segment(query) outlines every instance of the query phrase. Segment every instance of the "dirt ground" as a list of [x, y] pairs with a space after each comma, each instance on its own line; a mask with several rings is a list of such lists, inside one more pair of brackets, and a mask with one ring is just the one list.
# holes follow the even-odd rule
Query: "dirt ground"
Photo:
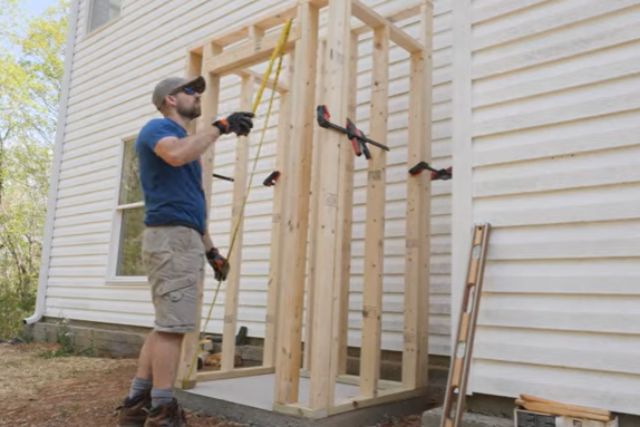
[[[129, 383], [135, 372], [135, 360], [80, 357], [45, 357], [46, 352], [55, 349], [55, 345], [47, 344], [26, 344], [12, 345], [4, 343], [0, 345], [0, 426], [87, 427], [115, 426], [115, 410], [129, 387]], [[219, 427], [241, 427], [243, 425], [188, 412], [188, 425], [194, 427], [214, 426]], [[381, 420], [376, 427], [420, 427], [420, 417], [416, 415], [397, 420]]]

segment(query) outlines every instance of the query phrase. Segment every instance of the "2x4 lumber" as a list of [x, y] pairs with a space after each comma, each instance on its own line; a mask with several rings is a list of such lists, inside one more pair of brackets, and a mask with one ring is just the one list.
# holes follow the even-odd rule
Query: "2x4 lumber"
[[[243, 68], [262, 62], [268, 59], [279, 38], [279, 32], [274, 32], [263, 37], [257, 50], [254, 41], [248, 40], [231, 47], [222, 52], [215, 60], [206, 64], [208, 70], [214, 73], [223, 75], [233, 71], [234, 69]], [[357, 0], [353, 0], [354, 6], [365, 19], [373, 19], [377, 22], [383, 22], [389, 26], [390, 36], [392, 41], [410, 52], [417, 52], [422, 49], [422, 45], [403, 31], [399, 29], [388, 20], [361, 3]], [[306, 32], [307, 28], [294, 23], [288, 41], [285, 46], [286, 52], [291, 49], [302, 31]], [[259, 27], [261, 23], [250, 24], [244, 26], [245, 30], [242, 38], [246, 38], [250, 35], [248, 29], [253, 25]], [[211, 40], [214, 44], [224, 45], [227, 41], [223, 36]], [[312, 2], [308, 3], [314, 7], [323, 6], [328, 2], [324, 1]], [[369, 27], [365, 26], [354, 31], [358, 33], [367, 31]], [[400, 17], [404, 17], [408, 13], [404, 10], [395, 14]], [[390, 15], [391, 20], [396, 15]]]
[[273, 407], [273, 411], [289, 415], [306, 418], [315, 419], [323, 418], [328, 415], [326, 410], [314, 411], [307, 407], [298, 403], [282, 404], [274, 403]]
[[[342, 384], [346, 384], [359, 386], [361, 383], [361, 376], [342, 374], [337, 377], [337, 382]], [[381, 390], [395, 389], [399, 389], [403, 388], [402, 382], [390, 380], [382, 380], [382, 379], [378, 381], [378, 389]]]
[[267, 13], [237, 27], [219, 35], [209, 40], [210, 41], [224, 47], [242, 40], [250, 36], [250, 27], [258, 28], [263, 32], [278, 25], [282, 24], [289, 19], [296, 17], [297, 3], [293, 2], [274, 9], [271, 7]]
[[265, 32], [264, 30], [254, 25], [253, 25], [248, 28], [248, 37], [251, 42], [252, 42], [254, 50], [256, 50], [260, 48], [260, 44]]
[[[247, 190], [249, 150], [249, 136], [241, 136], [235, 145], [234, 180], [233, 186], [232, 219], [231, 233], [236, 235], [229, 255], [230, 271], [226, 282], [224, 312], [221, 371], [229, 371], [234, 369], [235, 351], [235, 337], [237, 324], [238, 302], [242, 257], [243, 235], [243, 220], [244, 216], [243, 207]], [[252, 107], [253, 95], [255, 82], [253, 76], [247, 76], [242, 78], [240, 110], [245, 111], [250, 111]]]
[[[313, 237], [318, 233], [318, 199], [317, 195], [319, 191], [320, 165], [319, 148], [322, 143], [320, 135], [321, 127], [315, 125], [313, 135], [311, 186], [309, 232], [308, 242], [312, 242], [308, 245], [307, 278], [305, 285], [306, 293], [305, 331], [303, 364], [303, 370], [310, 371], [311, 367], [310, 360], [313, 340], [311, 327], [314, 310], [314, 288], [316, 253], [316, 247], [313, 243]], [[315, 96], [317, 100], [321, 99], [326, 89], [325, 82], [327, 73], [325, 68], [326, 40], [324, 40], [318, 44], [317, 63], [318, 76]]]
[[426, 389], [410, 389], [401, 387], [399, 388], [382, 390], [381, 389], [377, 397], [365, 397], [361, 396], [347, 400], [348, 401], [339, 402], [334, 406], [328, 410], [328, 416], [335, 415], [357, 409], [398, 401], [400, 401], [423, 396], [426, 394]]
[[[431, 181], [427, 179], [422, 198], [424, 205], [422, 214], [423, 238], [423, 244], [421, 250], [421, 259], [423, 266], [421, 270], [423, 275], [418, 283], [418, 300], [420, 305], [418, 312], [418, 358], [417, 389], [428, 386], [429, 330], [429, 308], [431, 244]], [[422, 103], [422, 116], [411, 119], [416, 121], [422, 135], [422, 147], [425, 158], [431, 161], [432, 155], [432, 50], [433, 26], [433, 3], [427, 0], [421, 10], [421, 37], [422, 45], [426, 47], [421, 51], [412, 55], [416, 64], [415, 68], [420, 71], [420, 76], [415, 78], [423, 83], [419, 87], [419, 92], [414, 95], [417, 99], [415, 103]]]
[[[206, 82], [207, 89], [201, 97], [202, 113], [196, 124], [196, 129], [201, 129], [205, 126], [210, 126], [209, 119], [216, 116], [218, 108], [220, 84], [219, 76], [206, 72], [205, 64], [220, 52], [220, 48], [212, 43], [204, 46], [202, 59], [192, 53], [188, 56], [186, 73], [193, 76], [199, 68]], [[199, 349], [199, 339], [202, 320], [202, 313], [204, 281], [203, 277], [198, 281], [197, 290], [196, 313], [198, 313], [196, 320], [195, 330], [185, 335], [182, 342], [181, 355], [176, 378], [176, 387], [185, 389], [195, 387], [198, 367], [193, 366], [196, 360], [194, 356]], [[214, 154], [213, 145], [202, 155], [203, 165], [203, 185], [206, 201], [206, 206], [210, 206], [210, 200]]]
[[[187, 52], [188, 57], [191, 54], [196, 55], [202, 57], [203, 53], [203, 44], [199, 43], [198, 44], [191, 47], [187, 49], [188, 53]], [[200, 75], [200, 73], [201, 69], [199, 68], [196, 72], [195, 76]], [[187, 68], [188, 66], [190, 65], [188, 65], [190, 61], [188, 60]]]
[[[371, 153], [372, 158], [369, 162], [367, 190], [365, 237], [363, 305], [362, 338], [360, 365], [360, 394], [364, 397], [377, 397], [380, 368], [381, 319], [382, 309], [384, 249], [386, 151], [375, 149]], [[389, 26], [375, 28], [373, 36], [373, 60], [371, 93], [370, 124], [371, 138], [378, 141], [385, 141], [387, 137], [389, 58]]]
[[[340, 184], [339, 190], [342, 203], [339, 206], [339, 214], [341, 229], [338, 237], [342, 244], [338, 267], [341, 273], [340, 279], [341, 287], [339, 321], [341, 326], [339, 334], [338, 374], [346, 374], [348, 358], [348, 331], [349, 301], [351, 262], [351, 252], [353, 209], [354, 158], [350, 144], [342, 144], [341, 149], [342, 162], [340, 169]], [[357, 101], [357, 71], [359, 44], [359, 36], [352, 31], [351, 34], [349, 68], [349, 84], [348, 117], [356, 117]]]
[[376, 28], [385, 26], [389, 28], [389, 37], [393, 42], [410, 53], [419, 52], [423, 50], [423, 45], [405, 32], [400, 29], [387, 19], [359, 1], [360, 0], [352, 0], [352, 5], [353, 15], [367, 25], [375, 30]]
[[[425, 0], [408, 7], [404, 6], [383, 16], [385, 19], [392, 23], [412, 17], [419, 13], [421, 6]], [[360, 24], [351, 29], [354, 34], [359, 35], [371, 31], [371, 27], [366, 24]], [[285, 21], [290, 17], [296, 16], [280, 12], [274, 19], [278, 21], [271, 26], [274, 26]], [[249, 33], [248, 28], [250, 27], [245, 24], [242, 28], [231, 32], [241, 32], [242, 36], [235, 41], [238, 41], [248, 37]], [[191, 52], [202, 55], [203, 47], [202, 43], [190, 48]], [[224, 36], [211, 39], [207, 42], [216, 42], [223, 45], [226, 40]], [[311, 2], [317, 7], [323, 7], [327, 4], [327, 0]], [[288, 9], [295, 10], [296, 5], [288, 5], [282, 8], [285, 13]], [[265, 17], [263, 22], [268, 23], [272, 13], [271, 11], [269, 17]], [[267, 28], [270, 26], [265, 24], [261, 28]]]
[[418, 15], [423, 4], [431, 4], [431, 8], [433, 8], [433, 2], [430, 0], [420, 0], [420, 1], [410, 6], [404, 7], [403, 5], [401, 9], [391, 12], [386, 16], [388, 20], [394, 23], [414, 16]]
[[328, 416], [335, 415], [353, 410], [392, 402], [405, 400], [424, 396], [426, 393], [426, 389], [420, 389], [414, 390], [401, 387], [400, 388], [390, 389], [381, 391], [379, 396], [372, 398], [358, 397], [339, 402], [334, 406], [328, 409], [314, 409], [297, 403], [293, 404], [273, 404], [274, 411], [286, 414], [313, 419], [325, 418]]
[[[393, 23], [415, 16], [420, 13], [420, 9], [426, 0], [421, 0], [420, 2], [408, 7], [401, 5], [400, 8], [390, 12], [384, 16], [389, 22]], [[359, 35], [371, 31], [371, 27], [368, 25], [363, 23], [354, 27], [352, 31]]]
[[527, 403], [535, 403], [539, 404], [546, 405], [553, 408], [554, 407], [563, 408], [569, 410], [579, 411], [583, 413], [608, 418], [606, 419], [610, 420], [612, 415], [610, 411], [601, 409], [568, 404], [539, 397], [526, 394], [521, 394], [519, 401]]
[[[289, 194], [290, 171], [289, 164], [290, 140], [289, 136], [291, 109], [291, 94], [287, 92], [281, 92], [276, 150], [276, 170], [280, 171], [281, 175], [277, 184], [273, 188], [273, 202], [272, 225], [270, 256], [270, 266], [267, 295], [267, 309], [263, 355], [263, 365], [269, 367], [275, 365], [275, 354], [277, 318], [280, 287], [283, 275], [283, 265], [284, 259], [283, 244], [284, 227], [282, 221], [283, 214], [286, 210], [286, 204], [289, 199], [285, 195]], [[286, 77], [292, 84], [293, 68], [292, 58], [290, 55], [287, 67]]]
[[391, 388], [380, 391], [379, 396], [375, 397], [366, 397], [360, 396], [346, 400], [348, 402], [339, 403], [329, 411], [330, 415], [337, 414], [352, 409], [368, 407], [400, 400], [405, 400], [410, 398], [424, 395], [426, 391], [425, 389], [410, 389], [403, 387], [399, 387], [395, 388]]
[[202, 48], [200, 51], [196, 50], [187, 50], [187, 60], [185, 68], [185, 72], [186, 76], [190, 78], [199, 76], [201, 72], [203, 59], [202, 56]]
[[[329, 129], [321, 129], [320, 136], [322, 143], [319, 148], [320, 164], [320, 176], [318, 212], [318, 232], [311, 243], [316, 245], [316, 255], [314, 285], [314, 312], [312, 324], [311, 372], [309, 405], [312, 410], [327, 410], [334, 405], [334, 392], [338, 369], [338, 356], [339, 328], [347, 326], [339, 324], [340, 271], [335, 267], [339, 264], [338, 251], [341, 244], [338, 240], [339, 170], [341, 163], [341, 145], [346, 142], [344, 136]], [[329, 6], [327, 50], [325, 58], [325, 63], [328, 71], [325, 98], [321, 103], [327, 106], [334, 120], [339, 123], [345, 123], [348, 105], [347, 99], [350, 68], [344, 59], [350, 56], [350, 31], [351, 1], [331, 1]]]
[[[280, 38], [280, 32], [266, 35], [262, 38], [259, 48], [255, 50], [255, 45], [253, 40], [247, 40], [225, 50], [213, 60], [206, 61], [205, 66], [208, 71], [220, 75], [228, 74], [237, 69], [245, 68], [265, 61], [269, 59]], [[291, 50], [300, 36], [300, 25], [293, 24], [288, 39], [284, 47], [284, 51], [287, 52]], [[303, 33], [308, 32], [305, 26]]]
[[237, 368], [230, 371], [217, 371], [199, 372], [197, 377], [199, 381], [209, 381], [226, 379], [239, 378], [251, 376], [266, 375], [275, 373], [273, 367], [249, 367], [245, 368]]
[[297, 15], [301, 26], [305, 29], [295, 43], [294, 81], [291, 87], [292, 105], [291, 125], [290, 166], [287, 171], [291, 175], [287, 190], [291, 199], [283, 216], [283, 224], [287, 224], [283, 240], [283, 252], [288, 258], [288, 274], [282, 276], [280, 296], [276, 357], [275, 404], [294, 403], [298, 400], [299, 384], [299, 372], [301, 364], [301, 336], [306, 258], [307, 232], [309, 213], [309, 199], [311, 160], [311, 151], [315, 113], [316, 57], [318, 38], [318, 9], [309, 3], [300, 3]]
[[[185, 75], [189, 78], [194, 78], [200, 75], [202, 70], [203, 58], [202, 47], [199, 49], [189, 49], [187, 52], [187, 59], [185, 69]], [[192, 121], [187, 127], [187, 131], [191, 134], [195, 133], [196, 126], [196, 122]]]
[[319, 9], [324, 7], [328, 5], [329, 1], [330, 0], [305, 0], [308, 1], [314, 6]]
[[[241, 78], [248, 77], [253, 77], [256, 82], [260, 82], [262, 79], [262, 74], [250, 69], [240, 69], [233, 72]], [[275, 84], [275, 89], [278, 93], [282, 94], [288, 92], [289, 87], [285, 82], [280, 81]], [[274, 87], [275, 80], [271, 77], [267, 79], [266, 87], [270, 89]]]
[[[405, 303], [404, 334], [404, 344], [402, 366], [402, 379], [405, 386], [413, 389], [427, 386], [428, 356], [429, 282], [430, 237], [430, 196], [431, 192], [430, 181], [423, 176], [408, 176], [407, 187], [405, 285], [404, 299]], [[409, 139], [407, 168], [411, 167], [420, 161], [431, 161], [431, 61], [432, 7], [429, 3], [422, 6], [420, 13], [422, 22], [421, 29], [423, 45], [428, 47], [422, 51], [412, 54], [410, 58]]]
[[580, 418], [584, 418], [603, 422], [607, 422], [611, 420], [611, 417], [599, 414], [560, 404], [553, 404], [527, 401], [520, 399], [516, 399], [516, 404], [528, 410], [556, 415]]

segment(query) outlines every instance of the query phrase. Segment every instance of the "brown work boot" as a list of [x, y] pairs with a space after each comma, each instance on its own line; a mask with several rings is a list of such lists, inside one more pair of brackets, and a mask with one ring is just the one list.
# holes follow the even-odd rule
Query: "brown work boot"
[[118, 418], [117, 427], [143, 427], [145, 423], [151, 403], [151, 398], [149, 393], [146, 393], [135, 398], [131, 399], [127, 396], [123, 401], [122, 405], [117, 408], [118, 414]]
[[155, 408], [152, 408], [147, 417], [144, 427], [187, 427], [185, 413], [175, 398], [170, 403], [159, 406]]

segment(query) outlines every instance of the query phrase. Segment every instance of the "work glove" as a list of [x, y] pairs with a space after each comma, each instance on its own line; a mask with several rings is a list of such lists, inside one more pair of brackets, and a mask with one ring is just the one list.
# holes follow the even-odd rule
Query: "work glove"
[[227, 134], [232, 132], [239, 136], [245, 136], [249, 134], [253, 126], [252, 118], [254, 117], [254, 114], [250, 112], [235, 112], [225, 118], [219, 119], [213, 122], [213, 125], [219, 129], [221, 134]]
[[222, 256], [219, 252], [217, 248], [213, 247], [208, 251], [206, 252], [206, 256], [207, 260], [212, 267], [214, 271], [214, 276], [217, 281], [222, 281], [226, 280], [230, 267], [228, 260]]

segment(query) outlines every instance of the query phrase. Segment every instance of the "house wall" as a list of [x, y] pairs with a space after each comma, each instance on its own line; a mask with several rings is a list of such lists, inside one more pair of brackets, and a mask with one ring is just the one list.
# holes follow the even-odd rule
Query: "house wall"
[[[165, 77], [183, 74], [187, 48], [215, 34], [266, 12], [285, 1], [125, 0], [120, 17], [91, 33], [87, 34], [90, 0], [80, 0], [65, 133], [58, 182], [46, 294], [46, 316], [150, 327], [153, 315], [148, 288], [144, 279], [118, 279], [112, 277], [113, 253], [112, 241], [117, 237], [118, 221], [115, 213], [123, 139], [134, 136], [143, 124], [157, 114], [150, 101], [151, 92], [156, 82]], [[406, 174], [406, 123], [408, 83], [408, 60], [396, 47], [391, 52], [389, 143], [394, 149], [389, 156], [385, 283], [382, 347], [386, 349], [402, 349], [402, 299], [404, 232], [404, 198]], [[272, 190], [261, 186], [262, 178], [274, 169], [277, 106], [269, 129], [246, 212], [243, 259], [238, 324], [249, 327], [249, 336], [262, 337], [264, 330]], [[438, 182], [433, 185], [432, 228], [431, 353], [447, 354], [449, 350], [451, 193], [450, 183]], [[451, 161], [451, 0], [435, 1], [433, 144], [434, 164], [447, 167]], [[358, 346], [362, 280], [365, 183], [364, 161], [358, 157], [356, 161], [352, 273], [349, 344]], [[232, 188], [229, 182], [213, 180], [210, 229], [216, 242], [224, 251], [229, 240]], [[358, 84], [359, 92], [358, 121], [366, 131], [367, 123], [371, 57], [370, 37], [362, 37]], [[234, 145], [230, 140], [221, 140], [216, 146], [215, 172], [233, 176]], [[237, 108], [238, 80], [231, 77], [223, 79], [220, 113], [228, 113]], [[364, 1], [381, 12], [401, 9], [410, 3], [400, 0]], [[221, 292], [207, 331], [220, 332], [224, 296]], [[401, 23], [411, 34], [418, 35], [418, 19], [408, 19]], [[204, 300], [208, 305], [213, 299], [213, 279], [208, 275]], [[260, 129], [263, 119], [259, 113], [256, 129]]]
[[[640, 372], [637, 361], [640, 350], [640, 107], [640, 1], [558, 0], [467, 0], [454, 3], [454, 34], [457, 52], [453, 74], [464, 77], [454, 89], [454, 110], [469, 126], [454, 130], [455, 156], [454, 255], [453, 283], [462, 283], [466, 262], [464, 241], [472, 223], [489, 222], [494, 226], [490, 241], [469, 392], [512, 397], [522, 393], [640, 415]], [[457, 310], [461, 289], [455, 286], [453, 303]], [[472, 184], [464, 189], [463, 176]]]

